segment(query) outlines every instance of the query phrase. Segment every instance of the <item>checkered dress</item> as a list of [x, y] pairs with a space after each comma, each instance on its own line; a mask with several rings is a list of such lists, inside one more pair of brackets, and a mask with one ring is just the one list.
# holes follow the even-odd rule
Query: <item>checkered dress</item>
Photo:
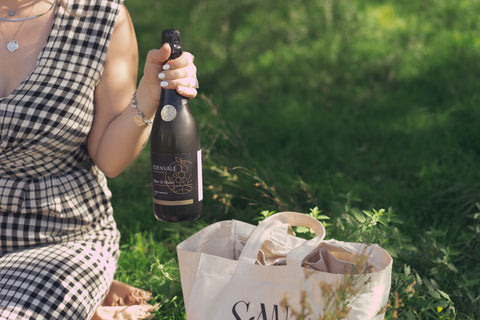
[[86, 144], [94, 113], [94, 91], [102, 72], [109, 40], [122, 0], [68, 0], [73, 12], [82, 16], [76, 17], [60, 7], [56, 11], [51, 32], [32, 73], [8, 96], [0, 99], [0, 320], [25, 319], [90, 319], [106, 293], [114, 273], [119, 252], [118, 247], [119, 235], [113, 218], [109, 192], [105, 177], [93, 164], [88, 155]]

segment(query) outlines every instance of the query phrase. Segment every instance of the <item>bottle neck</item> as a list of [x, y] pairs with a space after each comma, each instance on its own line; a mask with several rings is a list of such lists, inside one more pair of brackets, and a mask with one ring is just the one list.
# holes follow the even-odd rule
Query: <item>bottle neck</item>
[[170, 104], [176, 107], [179, 107], [188, 104], [188, 98], [185, 97], [181, 95], [174, 89], [162, 89], [162, 93], [163, 103], [161, 104]]

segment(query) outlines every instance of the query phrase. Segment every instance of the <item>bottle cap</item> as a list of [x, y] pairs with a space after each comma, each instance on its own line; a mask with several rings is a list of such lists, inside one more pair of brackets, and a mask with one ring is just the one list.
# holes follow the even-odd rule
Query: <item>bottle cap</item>
[[169, 59], [170, 60], [178, 58], [182, 53], [182, 44], [180, 31], [176, 29], [167, 29], [162, 32], [161, 41], [162, 41], [162, 45], [165, 43], [169, 43], [170, 46], [172, 50]]

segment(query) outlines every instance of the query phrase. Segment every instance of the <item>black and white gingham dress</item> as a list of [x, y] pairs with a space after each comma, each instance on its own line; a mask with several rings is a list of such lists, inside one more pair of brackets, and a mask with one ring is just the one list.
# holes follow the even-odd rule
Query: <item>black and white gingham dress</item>
[[8, 96], [0, 99], [0, 320], [25, 319], [90, 319], [106, 293], [114, 273], [119, 252], [118, 248], [119, 234], [112, 216], [109, 193], [104, 175], [92, 164], [87, 152], [86, 143], [94, 112], [93, 100], [95, 87], [100, 78], [110, 37], [122, 0], [68, 0], [73, 12], [84, 16], [76, 17], [59, 7], [56, 13], [51, 32], [32, 73]]

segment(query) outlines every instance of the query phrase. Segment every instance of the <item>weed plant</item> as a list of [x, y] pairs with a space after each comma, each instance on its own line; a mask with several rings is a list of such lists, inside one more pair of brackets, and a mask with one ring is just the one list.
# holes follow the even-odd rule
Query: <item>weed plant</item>
[[394, 259], [391, 296], [386, 319], [455, 319], [478, 320], [480, 316], [480, 148], [480, 18], [480, 2], [475, 0], [452, 1], [448, 0], [304, 0], [276, 1], [182, 0], [173, 2], [152, 0], [126, 0], [136, 27], [142, 58], [150, 48], [159, 46], [160, 32], [166, 28], [174, 27], [182, 30], [185, 48], [195, 54], [201, 95], [190, 102], [202, 132], [205, 200], [202, 217], [194, 222], [175, 224], [157, 222], [153, 217], [148, 147], [135, 163], [120, 176], [109, 181], [118, 225], [122, 233], [122, 252], [116, 278], [152, 291], [155, 302], [162, 303], [155, 319], [185, 319], [175, 246], [194, 232], [213, 222], [232, 218], [253, 223], [264, 214], [285, 210], [294, 210], [315, 215], [326, 225], [327, 237], [339, 240], [377, 243], [389, 251]]

